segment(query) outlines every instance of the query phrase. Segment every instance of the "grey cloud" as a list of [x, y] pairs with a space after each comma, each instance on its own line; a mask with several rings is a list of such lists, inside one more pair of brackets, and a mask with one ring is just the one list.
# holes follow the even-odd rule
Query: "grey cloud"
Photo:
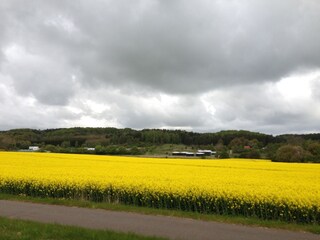
[[[246, 85], [235, 87], [213, 92], [211, 96], [207, 97], [207, 101], [215, 107], [216, 111], [212, 118], [212, 122], [216, 124], [219, 129], [248, 129], [275, 134], [298, 131], [319, 131], [318, 121], [320, 112], [317, 107], [320, 102], [309, 99], [305, 100], [298, 99], [290, 102], [283, 98], [273, 85], [263, 85]], [[210, 127], [207, 122], [206, 129]]]
[[[81, 22], [89, 16], [80, 12], [76, 17], [81, 23], [83, 34], [89, 33], [92, 38], [92, 43], [98, 45], [102, 52], [96, 52], [91, 48], [87, 49], [95, 61], [88, 64], [87, 59], [78, 58], [75, 63], [80, 65], [87, 77], [95, 76], [98, 80], [117, 85], [121, 85], [131, 82], [168, 92], [200, 92], [225, 85], [268, 80], [275, 80], [301, 67], [310, 68], [318, 67], [320, 62], [318, 52], [320, 45], [316, 39], [320, 39], [320, 18], [317, 13], [320, 9], [320, 5], [313, 2], [297, 1], [290, 1], [290, 11], [288, 11], [288, 1], [278, 3], [274, 1], [259, 3], [251, 1], [244, 2], [242, 7], [232, 1], [220, 6], [218, 2], [187, 3], [180, 1], [175, 1], [168, 6], [161, 2], [156, 2], [137, 15], [137, 5], [132, 4], [121, 10], [122, 2], [111, 7], [114, 11], [107, 12], [102, 18], [90, 18], [94, 20], [86, 25]], [[105, 10], [102, 6], [101, 10], [94, 9], [94, 14], [101, 16]], [[235, 11], [234, 17], [230, 19], [230, 11]]]
[[312, 85], [312, 96], [315, 97], [320, 103], [320, 74], [319, 76], [314, 79], [313, 78]]
[[[34, 126], [57, 127], [86, 117], [108, 122], [114, 122], [123, 127], [145, 128], [150, 127], [181, 127], [199, 130], [216, 130], [238, 128], [265, 131], [273, 133], [289, 130], [318, 129], [317, 125], [320, 113], [314, 109], [320, 98], [319, 80], [314, 80], [312, 93], [315, 103], [309, 102], [302, 104], [284, 101], [279, 93], [265, 91], [266, 82], [274, 83], [291, 74], [303, 70], [309, 71], [320, 68], [320, 2], [315, 0], [305, 1], [301, 0], [223, 1], [213, 0], [187, 1], [177, 0], [169, 1], [151, 0], [129, 1], [125, 0], [115, 1], [110, 0], [78, 1], [5, 0], [0, 2], [0, 78], [5, 76], [10, 94], [0, 98], [6, 105], [5, 111], [9, 112], [16, 104], [18, 110], [9, 114], [13, 125], [21, 126], [22, 113], [29, 117], [25, 125]], [[8, 103], [7, 98], [21, 99], [36, 98], [39, 108], [16, 103]], [[86, 103], [88, 99], [98, 103], [105, 104], [109, 107], [98, 111]], [[21, 51], [12, 58], [6, 56], [6, 50], [15, 45]], [[168, 105], [161, 100], [161, 94], [177, 98]], [[0, 117], [0, 127], [10, 125], [5, 119]], [[211, 97], [206, 97], [208, 106], [201, 100], [207, 92]], [[67, 107], [78, 109], [75, 114]], [[149, 104], [155, 100], [154, 106]]]
[[126, 126], [139, 129], [146, 128], [156, 128], [168, 126], [181, 128], [182, 127], [186, 128], [194, 126], [195, 127], [201, 125], [204, 116], [199, 114], [203, 108], [200, 103], [194, 103], [188, 106], [184, 106], [185, 104], [185, 99], [179, 99], [179, 101], [167, 107], [155, 104], [153, 108], [147, 108], [143, 106], [144, 104], [138, 99], [134, 97], [131, 97], [119, 103], [118, 107], [118, 111], [115, 111], [118, 118], [119, 122], [122, 126]]
[[[2, 64], [0, 66], [1, 72], [12, 78], [13, 85], [18, 93], [26, 96], [31, 95], [35, 97], [39, 102], [50, 105], [66, 105], [68, 101], [73, 95], [75, 82], [71, 77], [75, 75], [76, 71], [68, 62], [68, 56], [63, 54], [64, 47], [66, 47], [64, 43], [58, 43], [57, 35], [53, 36], [44, 31], [45, 17], [46, 11], [38, 6], [35, 1], [30, 1], [26, 6], [20, 1], [4, 1], [0, 6], [1, 18], [3, 23], [6, 27], [3, 35], [0, 39], [5, 39], [4, 43], [0, 45], [3, 58]], [[48, 38], [43, 38], [46, 34]], [[8, 53], [12, 55], [7, 57]]]
[[194, 126], [200, 126], [206, 117], [205, 109], [198, 96], [193, 97], [189, 96], [177, 96], [163, 95], [159, 93], [146, 94], [143, 96], [123, 94], [122, 92], [109, 89], [103, 90], [101, 89], [93, 92], [85, 90], [80, 93], [84, 99], [89, 99], [95, 103], [105, 104], [108, 108], [106, 109], [101, 108], [99, 112], [99, 106], [90, 105], [82, 106], [78, 102], [73, 105], [84, 109], [83, 115], [93, 116], [97, 119], [113, 122], [117, 122], [118, 126], [127, 127], [142, 129], [147, 128], [176, 127], [181, 128], [191, 128]]
[[30, 54], [21, 49], [17, 46], [13, 46], [10, 51], [13, 56], [11, 57], [3, 64], [2, 69], [3, 73], [9, 76], [13, 79], [13, 85], [19, 94], [28, 96], [30, 94], [37, 98], [40, 102], [51, 105], [65, 105], [70, 97], [72, 97], [74, 89], [74, 81], [72, 81], [72, 73], [63, 66], [63, 62], [59, 62], [59, 59], [49, 59], [45, 56], [39, 56]]
[[[156, 108], [152, 111], [147, 112], [145, 116], [142, 115], [140, 118], [135, 119], [135, 124], [140, 125], [139, 128], [143, 128], [143, 118], [145, 117], [150, 119], [154, 118], [151, 126], [154, 127], [159, 126], [163, 127], [168, 126], [179, 128], [190, 128], [197, 127], [202, 125], [207, 115], [205, 111], [204, 107], [197, 97], [184, 96], [180, 96], [178, 101], [165, 109], [166, 115], [161, 112], [157, 112]], [[127, 123], [131, 125], [131, 120]], [[154, 110], [156, 112], [154, 115]], [[130, 112], [128, 116], [130, 116]]]
[[[23, 97], [15, 95], [10, 89], [5, 86], [0, 84], [1, 95], [3, 96], [3, 99], [0, 98], [1, 104], [0, 125], [0, 130], [6, 130], [16, 128], [32, 128], [36, 129], [47, 128], [51, 126], [55, 127], [59, 127], [61, 117], [65, 117], [62, 113], [66, 111], [63, 109], [49, 108], [43, 105], [34, 103], [33, 99], [30, 97]], [[1, 77], [0, 80], [4, 80]]]
[[[320, 26], [320, 4], [316, 1], [289, 0], [281, 1], [254, 1], [248, 0], [243, 2], [229, 1], [222, 4], [218, 1], [199, 1], [195, 2], [175, 1], [90, 1], [68, 2], [45, 1], [32, 1], [25, 5], [20, 1], [12, 1], [10, 10], [14, 9], [14, 4], [21, 4], [20, 10], [25, 14], [20, 17], [14, 16], [18, 30], [22, 29], [24, 36], [33, 40], [34, 44], [41, 48], [64, 52], [65, 62], [83, 73], [83, 84], [90, 87], [96, 87], [102, 84], [117, 86], [121, 88], [129, 83], [172, 93], [189, 93], [205, 91], [223, 86], [261, 81], [274, 81], [300, 68], [316, 68], [320, 66], [319, 50]], [[76, 30], [66, 33], [62, 26], [49, 26], [44, 24], [50, 16], [64, 21]], [[37, 14], [29, 14], [30, 8]]]

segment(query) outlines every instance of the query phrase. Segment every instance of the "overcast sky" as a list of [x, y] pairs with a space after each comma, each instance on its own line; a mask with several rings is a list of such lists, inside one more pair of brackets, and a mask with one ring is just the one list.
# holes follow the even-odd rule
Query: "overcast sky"
[[320, 132], [320, 0], [199, 0], [195, 1], [181, 0], [45, 0], [0, 0], [0, 131], [15, 128], [101, 127], [128, 127], [136, 129], [151, 128], [182, 129], [200, 132], [212, 132], [229, 129], [242, 129], [272, 134]]

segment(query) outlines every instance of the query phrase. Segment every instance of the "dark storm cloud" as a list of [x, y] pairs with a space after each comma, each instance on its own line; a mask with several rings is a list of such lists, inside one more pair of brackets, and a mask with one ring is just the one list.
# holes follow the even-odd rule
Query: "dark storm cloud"
[[51, 58], [51, 53], [60, 53], [68, 70], [78, 69], [82, 77], [82, 83], [87, 87], [95, 87], [101, 84], [112, 85], [122, 88], [127, 85], [138, 85], [161, 91], [173, 93], [184, 93], [201, 92], [223, 86], [261, 81], [274, 81], [285, 75], [302, 68], [317, 68], [320, 64], [320, 14], [320, 4], [316, 1], [288, 0], [282, 1], [210, 1], [81, 1], [20, 1], [8, 1], [4, 4], [8, 21], [14, 25], [13, 30], [8, 30], [12, 41], [16, 40], [37, 54]]
[[73, 62], [82, 69], [87, 79], [94, 77], [97, 81], [120, 86], [129, 83], [137, 83], [141, 85], [167, 92], [176, 93], [203, 91], [223, 86], [249, 82], [276, 80], [285, 75], [302, 68], [317, 68], [320, 63], [319, 51], [320, 27], [319, 4], [313, 1], [244, 1], [240, 3], [236, 1], [230, 1], [223, 4], [218, 1], [199, 1], [195, 2], [175, 1], [160, 1], [133, 3], [128, 3], [123, 7], [124, 1], [104, 5], [98, 9], [94, 7], [85, 12], [79, 10], [76, 15], [71, 8], [74, 19], [85, 36], [90, 37], [92, 46], [86, 45], [85, 58], [77, 57]]

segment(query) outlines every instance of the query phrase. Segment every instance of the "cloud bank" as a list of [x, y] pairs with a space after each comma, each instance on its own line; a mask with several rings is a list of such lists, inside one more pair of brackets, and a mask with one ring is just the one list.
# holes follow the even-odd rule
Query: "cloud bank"
[[251, 0], [237, 1], [200, 0], [195, 2], [143, 0], [138, 1], [112, 0], [76, 1], [5, 0], [0, 2], [0, 101], [1, 105], [0, 130], [20, 127], [43, 128], [82, 126], [149, 128], [178, 128], [196, 131], [217, 131], [223, 129], [245, 129], [276, 134], [287, 132], [306, 132], [319, 131], [318, 123], [320, 119], [319, 101], [320, 71], [320, 2], [312, 0], [255, 1]]

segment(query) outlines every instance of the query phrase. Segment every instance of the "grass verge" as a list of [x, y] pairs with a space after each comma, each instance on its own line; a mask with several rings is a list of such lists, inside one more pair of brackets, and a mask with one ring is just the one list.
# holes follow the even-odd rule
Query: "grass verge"
[[284, 229], [294, 231], [303, 231], [315, 233], [320, 235], [320, 225], [314, 224], [300, 224], [288, 223], [280, 221], [261, 220], [261, 219], [250, 217], [250, 218], [239, 216], [220, 215], [206, 214], [202, 214], [194, 212], [188, 212], [175, 210], [157, 209], [127, 205], [122, 204], [93, 202], [78, 200], [57, 199], [51, 198], [38, 198], [26, 196], [17, 195], [5, 194], [0, 193], [0, 200], [11, 200], [32, 202], [36, 203], [51, 204], [69, 206], [74, 206], [86, 208], [103, 209], [115, 211], [119, 211], [132, 212], [151, 215], [158, 215], [179, 217], [186, 218], [190, 218], [200, 220], [209, 221], [213, 221], [225, 223], [239, 224], [253, 226], [266, 227], [271, 228]]
[[67, 240], [130, 240], [164, 240], [164, 238], [148, 237], [140, 236], [135, 234], [129, 233], [119, 233], [111, 231], [99, 230], [94, 230], [77, 227], [59, 225], [57, 224], [46, 224], [23, 220], [17, 220], [0, 217], [0, 240], [58, 240], [62, 239]]

